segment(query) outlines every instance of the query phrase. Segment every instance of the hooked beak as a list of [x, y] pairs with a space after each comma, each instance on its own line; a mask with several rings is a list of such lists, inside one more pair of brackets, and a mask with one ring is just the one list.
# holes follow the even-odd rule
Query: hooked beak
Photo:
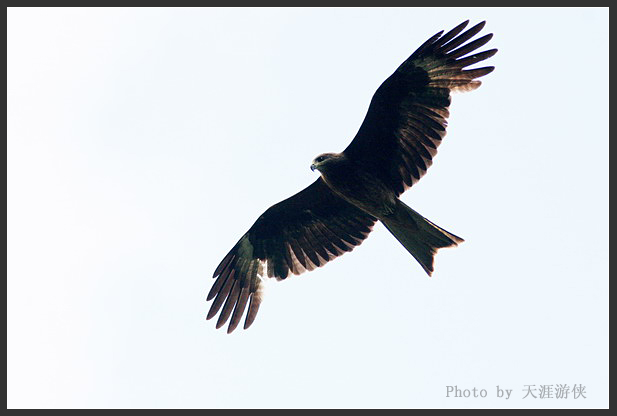
[[314, 170], [315, 172], [316, 166], [315, 164], [311, 164], [310, 168], [313, 172]]

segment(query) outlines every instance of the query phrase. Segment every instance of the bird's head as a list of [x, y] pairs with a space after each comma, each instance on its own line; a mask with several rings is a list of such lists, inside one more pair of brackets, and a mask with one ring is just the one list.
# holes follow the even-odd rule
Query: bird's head
[[318, 170], [322, 172], [330, 165], [336, 162], [340, 157], [340, 155], [335, 153], [323, 153], [316, 157], [313, 161], [310, 167], [312, 171]]

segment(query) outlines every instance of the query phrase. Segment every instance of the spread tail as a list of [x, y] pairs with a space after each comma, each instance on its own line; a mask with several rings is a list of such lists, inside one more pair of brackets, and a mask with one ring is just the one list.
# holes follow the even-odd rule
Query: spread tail
[[397, 239], [405, 248], [420, 264], [429, 276], [433, 273], [433, 267], [434, 257], [438, 249], [446, 247], [456, 246], [465, 240], [439, 227], [428, 220], [399, 200], [395, 212], [390, 216], [382, 219], [383, 223], [386, 227]]

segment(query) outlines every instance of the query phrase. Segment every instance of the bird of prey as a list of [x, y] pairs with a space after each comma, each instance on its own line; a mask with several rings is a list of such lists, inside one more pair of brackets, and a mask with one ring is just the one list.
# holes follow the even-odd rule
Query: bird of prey
[[426, 173], [445, 134], [452, 91], [472, 91], [482, 84], [477, 78], [487, 75], [495, 69], [491, 66], [472, 69], [464, 69], [495, 55], [497, 48], [473, 53], [493, 38], [491, 33], [468, 42], [485, 27], [482, 22], [464, 31], [469, 21], [465, 21], [445, 34], [441, 31], [426, 41], [385, 80], [374, 94], [364, 120], [350, 145], [342, 153], [324, 153], [315, 158], [310, 167], [320, 172], [320, 177], [305, 189], [267, 209], [222, 260], [214, 272], [216, 280], [207, 296], [208, 301], [214, 299], [206, 319], [211, 319], [221, 310], [216, 327], [222, 327], [231, 316], [227, 332], [232, 332], [238, 325], [248, 304], [244, 327], [248, 328], [254, 321], [263, 297], [263, 281], [267, 278], [285, 279], [291, 274], [297, 275], [321, 266], [359, 245], [369, 234], [376, 221], [381, 221], [430, 276], [433, 271], [433, 259], [438, 249], [458, 245], [463, 239], [437, 226], [403, 203], [398, 197]]

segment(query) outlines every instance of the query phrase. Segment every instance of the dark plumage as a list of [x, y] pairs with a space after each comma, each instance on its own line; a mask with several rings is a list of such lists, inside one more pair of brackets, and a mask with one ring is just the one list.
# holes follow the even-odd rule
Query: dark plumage
[[231, 317], [228, 333], [237, 327], [247, 306], [245, 329], [253, 323], [262, 299], [262, 278], [286, 279], [291, 273], [296, 275], [320, 266], [361, 244], [371, 231], [375, 222], [379, 219], [414, 257], [428, 274], [432, 274], [434, 255], [439, 248], [454, 246], [464, 240], [434, 225], [397, 198], [425, 174], [445, 134], [451, 91], [471, 91], [482, 84], [476, 79], [493, 71], [493, 67], [463, 69], [495, 55], [497, 48], [469, 55], [489, 41], [492, 33], [466, 43], [484, 28], [484, 21], [465, 31], [466, 21], [445, 34], [439, 32], [417, 49], [375, 92], [366, 116], [356, 136], [342, 153], [325, 153], [314, 159], [311, 169], [320, 171], [321, 177], [304, 190], [266, 210], [225, 257], [214, 272], [215, 282], [207, 297], [214, 300], [206, 318], [211, 319], [220, 311], [217, 328], [223, 325]]

